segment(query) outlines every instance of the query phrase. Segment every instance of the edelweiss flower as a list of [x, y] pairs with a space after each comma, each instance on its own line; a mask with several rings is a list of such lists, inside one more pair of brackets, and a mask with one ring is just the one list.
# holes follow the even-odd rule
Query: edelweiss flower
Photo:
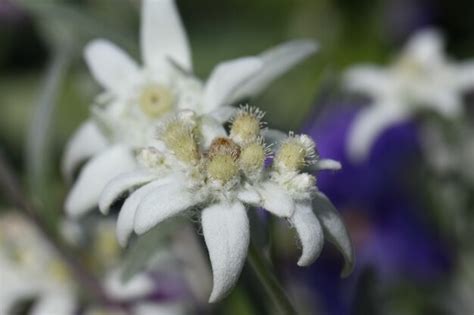
[[432, 110], [449, 119], [458, 116], [463, 112], [462, 103], [462, 92], [468, 88], [474, 86], [474, 62], [456, 64], [446, 57], [443, 52], [444, 44], [442, 36], [434, 30], [425, 30], [416, 34], [410, 39], [400, 57], [391, 66], [384, 68], [372, 65], [357, 66], [347, 71], [345, 79], [347, 87], [351, 90], [366, 93], [373, 98], [373, 105], [363, 110], [353, 125], [348, 145], [351, 156], [355, 159], [361, 160], [367, 156], [373, 143], [384, 129], [393, 124], [408, 119], [424, 109]]
[[121, 207], [117, 225], [117, 237], [123, 246], [132, 233], [143, 234], [164, 220], [188, 210], [199, 211], [205, 241], [209, 252], [214, 278], [214, 285], [209, 301], [213, 302], [219, 300], [234, 286], [245, 260], [250, 237], [249, 222], [246, 211], [247, 206], [264, 208], [279, 217], [287, 218], [298, 233], [303, 252], [298, 262], [301, 267], [310, 264], [319, 256], [323, 243], [323, 228], [329, 237], [343, 252], [348, 262], [345, 272], [352, 270], [352, 248], [345, 228], [337, 213], [326, 197], [316, 189], [314, 176], [301, 171], [308, 166], [318, 169], [341, 167], [337, 162], [319, 160], [313, 141], [305, 135], [297, 136], [292, 134], [281, 143], [276, 153], [272, 167], [264, 166], [271, 149], [265, 145], [261, 135], [263, 112], [247, 106], [241, 108], [232, 119], [229, 135], [222, 129], [220, 134], [214, 134], [214, 138], [208, 147], [198, 144], [200, 130], [196, 128], [196, 114], [190, 111], [182, 112], [161, 124], [157, 146], [142, 149], [141, 154], [142, 169], [120, 175], [109, 183], [102, 193], [99, 205], [104, 214], [122, 196], [132, 190]]
[[[29, 314], [41, 315], [62, 314], [83, 314], [76, 312], [80, 309], [79, 298], [79, 291], [68, 269], [57, 252], [43, 239], [34, 226], [18, 215], [9, 214], [0, 217], [0, 276], [2, 288], [0, 292], [0, 314], [11, 314], [16, 304], [34, 298], [34, 303]], [[124, 284], [121, 280], [122, 272], [118, 266], [118, 258], [111, 254], [116, 244], [115, 238], [110, 238], [106, 235], [114, 232], [112, 222], [101, 222], [99, 234], [93, 236], [93, 248], [97, 247], [105, 253], [110, 252], [107, 261], [94, 260], [95, 265], [99, 266], [103, 264], [110, 269], [102, 280], [102, 285], [109, 298], [121, 302], [130, 306], [134, 314], [140, 315], [155, 314], [184, 314], [182, 305], [176, 302], [161, 305], [161, 301], [154, 301], [148, 298], [163, 288], [157, 288], [154, 278], [144, 272], [136, 274], [131, 280]], [[167, 309], [171, 311], [173, 307], [176, 312], [170, 313], [164, 313]], [[118, 314], [117, 312], [108, 310], [112, 314]], [[152, 314], [152, 309], [158, 312]], [[109, 238], [115, 242], [108, 242]]]
[[74, 285], [70, 278], [67, 268], [63, 265], [56, 252], [39, 236], [37, 231], [28, 221], [17, 215], [10, 214], [1, 216], [0, 223], [0, 276], [2, 289], [0, 291], [0, 314], [10, 314], [16, 303], [32, 298], [36, 298], [30, 313], [39, 315], [54, 314], [73, 314], [76, 306], [76, 300], [74, 295], [75, 289]]
[[126, 53], [107, 40], [95, 40], [85, 48], [85, 59], [94, 77], [103, 88], [105, 92], [97, 98], [93, 108], [93, 118], [82, 125], [67, 146], [63, 163], [63, 173], [70, 178], [75, 170], [85, 159], [91, 158], [80, 174], [66, 201], [66, 211], [72, 215], [80, 215], [96, 206], [100, 191], [109, 180], [122, 172], [129, 171], [136, 167], [133, 149], [148, 145], [154, 130], [154, 124], [171, 112], [184, 109], [190, 109], [200, 116], [204, 116], [199, 123], [204, 132], [212, 131], [215, 125], [227, 120], [232, 114], [232, 104], [243, 97], [253, 96], [260, 92], [273, 80], [316, 51], [316, 45], [313, 41], [301, 40], [286, 43], [255, 57], [245, 57], [221, 63], [213, 70], [205, 85], [192, 74], [192, 65], [189, 44], [173, 0], [144, 0], [142, 9], [141, 46], [143, 65], [138, 65]]

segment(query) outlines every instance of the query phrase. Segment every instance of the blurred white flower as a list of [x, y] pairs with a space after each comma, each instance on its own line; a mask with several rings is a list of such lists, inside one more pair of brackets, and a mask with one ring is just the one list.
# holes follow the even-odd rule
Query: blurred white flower
[[0, 314], [9, 314], [17, 303], [34, 297], [35, 301], [30, 314], [40, 315], [59, 314], [73, 314], [76, 308], [75, 286], [66, 267], [62, 262], [53, 248], [43, 240], [34, 226], [18, 215], [8, 214], [0, 217], [0, 281], [2, 288], [0, 292]]
[[431, 110], [449, 119], [460, 116], [463, 112], [462, 101], [463, 92], [470, 88], [474, 87], [474, 62], [467, 62], [455, 63], [444, 55], [444, 42], [441, 34], [431, 28], [417, 33], [408, 42], [401, 54], [391, 66], [381, 67], [374, 65], [360, 65], [349, 69], [345, 75], [345, 85], [350, 90], [365, 93], [372, 98], [372, 106], [364, 108], [353, 123], [348, 141], [348, 149], [351, 156], [354, 160], [361, 160], [367, 157], [373, 144], [379, 135], [389, 126], [412, 117], [422, 110]]
[[315, 177], [301, 171], [309, 165], [320, 169], [325, 166], [340, 167], [337, 162], [320, 161], [313, 141], [308, 137], [291, 135], [278, 146], [272, 167], [265, 166], [270, 150], [265, 144], [261, 134], [263, 114], [258, 110], [247, 106], [240, 109], [232, 119], [229, 134], [223, 129], [212, 134], [212, 140], [208, 146], [199, 146], [198, 139], [202, 138], [197, 128], [196, 115], [190, 111], [184, 111], [162, 123], [156, 145], [142, 150], [140, 156], [143, 168], [118, 176], [107, 185], [102, 194], [99, 204], [105, 214], [118, 198], [130, 192], [121, 208], [117, 225], [117, 236], [121, 245], [126, 245], [128, 239], [132, 233], [143, 234], [158, 224], [187, 210], [199, 211], [204, 236], [212, 266], [214, 285], [209, 301], [214, 302], [224, 297], [236, 283], [245, 260], [250, 237], [247, 206], [261, 207], [280, 217], [288, 219], [299, 235], [303, 252], [298, 263], [301, 267], [308, 265], [318, 257], [323, 245], [323, 229], [331, 242], [335, 243], [346, 258], [346, 274], [352, 269], [353, 255], [350, 240], [341, 219], [327, 198], [315, 187]]
[[[19, 215], [8, 214], [0, 217], [0, 281], [2, 288], [0, 292], [0, 314], [10, 314], [14, 307], [20, 303], [30, 299], [34, 299], [34, 303], [29, 314], [35, 315], [68, 314], [76, 314], [80, 307], [79, 300], [79, 292], [74, 279], [56, 251], [44, 240], [35, 227]], [[110, 299], [130, 304], [136, 314], [152, 314], [151, 310], [163, 310], [159, 314], [184, 314], [184, 305], [177, 301], [170, 303], [155, 302], [145, 299], [156, 291], [157, 285], [147, 273], [137, 273], [128, 283], [123, 283], [121, 279], [122, 272], [119, 266], [118, 256], [108, 255], [107, 262], [101, 261], [94, 261], [96, 265], [104, 264], [107, 268], [107, 272], [101, 281], [104, 289]], [[92, 249], [110, 251], [110, 247], [115, 248], [116, 240], [104, 242], [104, 235], [93, 235]], [[111, 221], [106, 221], [101, 227], [101, 234], [107, 234], [114, 235], [114, 225], [110, 225]], [[109, 312], [104, 314], [116, 314], [115, 310]]]
[[139, 65], [117, 46], [106, 40], [95, 40], [85, 48], [85, 59], [94, 77], [105, 91], [97, 98], [93, 108], [93, 118], [85, 122], [78, 130], [66, 147], [63, 163], [63, 173], [70, 178], [79, 165], [86, 159], [90, 159], [81, 172], [66, 201], [66, 210], [70, 215], [79, 216], [96, 206], [100, 192], [109, 179], [123, 172], [132, 170], [137, 166], [132, 149], [148, 145], [152, 137], [155, 123], [172, 112], [184, 109], [191, 109], [198, 115], [203, 117], [198, 124], [204, 131], [213, 129], [215, 125], [227, 120], [233, 112], [231, 105], [239, 99], [256, 95], [260, 92], [273, 80], [316, 51], [317, 47], [313, 41], [305, 40], [293, 41], [279, 46], [254, 57], [245, 57], [221, 63], [216, 66], [205, 84], [192, 74], [191, 54], [187, 38], [173, 0], [143, 0], [140, 41], [143, 65]]

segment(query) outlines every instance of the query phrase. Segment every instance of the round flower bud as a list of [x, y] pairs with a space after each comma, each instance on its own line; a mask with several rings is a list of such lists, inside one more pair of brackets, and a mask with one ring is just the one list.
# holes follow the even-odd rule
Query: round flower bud
[[251, 174], [259, 171], [263, 169], [266, 157], [266, 150], [263, 144], [258, 142], [254, 142], [242, 148], [239, 160], [241, 169], [247, 174]]
[[193, 130], [193, 125], [187, 123], [180, 119], [173, 119], [166, 124], [162, 130], [160, 135], [167, 148], [171, 150], [180, 161], [187, 163], [196, 163], [200, 157], [197, 144]]
[[233, 119], [231, 128], [230, 132], [230, 136], [236, 143], [240, 144], [244, 144], [250, 142], [255, 141], [260, 135], [262, 124], [261, 120], [265, 114], [261, 111], [253, 107], [246, 106], [246, 107], [241, 108]]

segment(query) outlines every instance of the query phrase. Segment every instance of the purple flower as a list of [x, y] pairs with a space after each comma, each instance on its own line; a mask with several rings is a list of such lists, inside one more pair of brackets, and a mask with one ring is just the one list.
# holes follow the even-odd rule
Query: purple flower
[[411, 121], [398, 124], [390, 128], [379, 137], [367, 160], [356, 164], [352, 163], [346, 151], [349, 128], [359, 109], [353, 107], [333, 106], [331, 110], [324, 111], [317, 120], [309, 121], [303, 130], [315, 139], [321, 156], [342, 162], [342, 171], [321, 173], [318, 177], [318, 186], [334, 203], [343, 215], [354, 243], [356, 258], [356, 268], [352, 276], [345, 280], [339, 278], [339, 257], [332, 251], [326, 251], [321, 259], [309, 270], [300, 272], [304, 279], [309, 279], [311, 285], [318, 290], [326, 311], [330, 314], [350, 314], [350, 308], [359, 276], [368, 268], [372, 269], [377, 280], [384, 284], [393, 284], [401, 279], [409, 281], [422, 282], [438, 279], [449, 269], [450, 264], [449, 253], [442, 241], [426, 221], [426, 210], [420, 204], [417, 193], [420, 189], [415, 181], [421, 160], [420, 144], [416, 124]]

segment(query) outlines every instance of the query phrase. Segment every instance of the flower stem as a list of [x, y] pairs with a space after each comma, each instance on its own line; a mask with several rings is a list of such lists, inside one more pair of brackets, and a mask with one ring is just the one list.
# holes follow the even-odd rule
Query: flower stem
[[249, 249], [248, 261], [250, 266], [257, 276], [263, 287], [266, 292], [279, 311], [280, 314], [291, 315], [297, 314], [294, 308], [275, 275], [270, 271], [270, 267], [264, 256], [252, 243]]

